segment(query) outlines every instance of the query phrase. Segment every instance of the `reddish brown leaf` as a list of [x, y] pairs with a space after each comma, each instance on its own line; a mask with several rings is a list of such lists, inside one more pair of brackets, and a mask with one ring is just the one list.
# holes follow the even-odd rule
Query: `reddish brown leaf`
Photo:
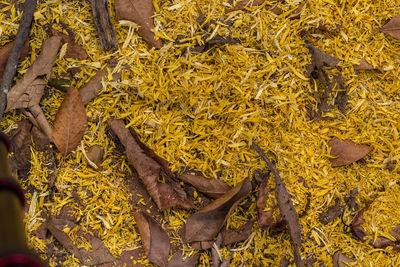
[[197, 266], [198, 260], [200, 258], [200, 254], [198, 253], [186, 258], [185, 259], [181, 249], [174, 254], [168, 263], [167, 267], [193, 267]]
[[351, 266], [350, 264], [353, 262], [355, 262], [355, 260], [339, 252], [336, 252], [333, 257], [333, 267], [344, 267]]
[[251, 183], [248, 177], [245, 180], [227, 192], [221, 197], [215, 200], [208, 205], [189, 217], [185, 225], [185, 229], [184, 238], [185, 242], [204, 241], [212, 240], [219, 232], [231, 213], [236, 207], [242, 199], [246, 197], [251, 190]]
[[222, 244], [225, 246], [233, 243], [240, 242], [245, 240], [250, 236], [253, 224], [253, 221], [249, 221], [241, 227], [237, 229], [224, 229], [221, 231], [222, 239]]
[[46, 227], [57, 240], [84, 265], [96, 265], [100, 264], [114, 261], [114, 258], [102, 241], [96, 237], [90, 234], [83, 232], [80, 228], [79, 232], [79, 236], [83, 237], [89, 241], [91, 245], [91, 250], [88, 251], [84, 248], [79, 248], [75, 245], [67, 234], [62, 230], [68, 226], [71, 230], [78, 226], [74, 223], [66, 219], [50, 218], [49, 219], [46, 224]]
[[221, 196], [231, 189], [228, 185], [221, 181], [216, 179], [208, 179], [202, 176], [198, 175], [184, 174], [186, 175], [182, 175], [178, 176], [178, 178], [186, 183], [190, 184], [198, 190], [203, 193], [212, 198], [217, 198]]
[[[14, 41], [12, 41], [0, 48], [0, 83], [1, 85], [4, 70], [6, 66], [8, 58], [12, 48]], [[29, 44], [28, 40], [25, 44], [21, 54], [20, 61], [20, 62], [27, 56], [29, 48]]]
[[359, 64], [358, 65], [354, 65], [354, 70], [377, 70], [381, 72], [382, 72], [382, 70], [379, 66], [375, 68], [370, 64], [363, 58], [359, 61]]
[[334, 136], [329, 143], [329, 147], [331, 147], [331, 156], [337, 157], [333, 159], [330, 159], [331, 163], [333, 167], [343, 166], [354, 162], [359, 160], [368, 154], [372, 149], [372, 148], [366, 145], [362, 145], [356, 144], [348, 139], [343, 141]]
[[30, 170], [31, 164], [31, 152], [30, 148], [32, 144], [31, 133], [32, 124], [27, 120], [23, 120], [25, 121], [20, 121], [16, 123], [17, 127], [11, 134], [10, 140], [11, 144], [11, 150], [13, 153], [10, 159], [10, 163], [12, 170], [12, 172], [17, 174], [21, 178], [26, 178]]
[[[118, 137], [120, 141], [125, 147], [128, 160], [137, 172], [139, 177], [143, 183], [159, 209], [164, 210], [176, 206], [181, 206], [187, 208], [191, 208], [193, 205], [182, 188], [179, 183], [175, 181], [172, 173], [169, 169], [166, 161], [160, 158], [130, 133], [121, 120], [113, 120], [111, 123], [111, 127], [113, 131]], [[165, 183], [158, 182], [158, 178], [163, 178]]]
[[140, 27], [138, 31], [139, 35], [144, 38], [147, 43], [156, 48], [161, 48], [163, 44], [160, 39], [156, 40], [153, 32], [152, 31], [155, 27], [154, 22], [152, 17], [154, 14], [154, 8], [152, 0], [116, 0], [115, 3], [116, 14], [119, 19], [129, 20], [137, 23]]
[[274, 224], [273, 215], [274, 207], [268, 207], [271, 208], [267, 211], [264, 211], [265, 205], [266, 207], [267, 200], [270, 194], [270, 189], [268, 186], [268, 182], [269, 174], [263, 174], [263, 179], [260, 185], [256, 204], [257, 208], [257, 217], [258, 223], [260, 228], [266, 231]]
[[77, 43], [75, 41], [71, 36], [62, 33], [52, 28], [51, 31], [54, 36], [58, 36], [61, 37], [62, 41], [63, 44], [67, 43], [67, 48], [65, 56], [67, 58], [71, 58], [79, 60], [85, 60], [89, 57], [88, 56], [85, 49]]
[[71, 87], [68, 90], [64, 100], [61, 105], [57, 113], [52, 130], [52, 139], [55, 144], [60, 152], [65, 155], [72, 151], [80, 142], [84, 134], [86, 128], [87, 120], [85, 109], [80, 95], [78, 91], [75, 88]]
[[400, 15], [396, 15], [386, 24], [381, 28], [377, 30], [389, 35], [398, 40], [400, 40]]
[[169, 238], [167, 234], [159, 224], [147, 214], [143, 212], [135, 212], [134, 214], [135, 220], [140, 232], [143, 246], [146, 255], [150, 261], [160, 266], [166, 266], [168, 259], [170, 247], [170, 242]]
[[290, 19], [299, 19], [304, 6], [305, 6], [306, 2], [305, 1], [301, 3], [300, 4], [295, 10], [294, 10], [290, 13], [289, 18]]

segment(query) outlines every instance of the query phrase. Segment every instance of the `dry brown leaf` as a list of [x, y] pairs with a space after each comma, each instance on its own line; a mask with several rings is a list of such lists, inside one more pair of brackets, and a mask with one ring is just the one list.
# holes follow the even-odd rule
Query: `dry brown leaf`
[[31, 152], [30, 147], [32, 144], [31, 134], [32, 124], [28, 120], [24, 120], [16, 123], [17, 127], [11, 134], [10, 140], [11, 146], [11, 150], [13, 153], [10, 159], [10, 163], [13, 173], [17, 174], [18, 178], [26, 179], [30, 170], [31, 164]]
[[[1, 85], [4, 70], [6, 66], [8, 58], [12, 48], [14, 41], [12, 41], [0, 48], [0, 83]], [[29, 43], [28, 40], [25, 44], [21, 54], [20, 61], [19, 59], [20, 62], [27, 56], [29, 48]]]
[[335, 205], [330, 206], [326, 211], [319, 214], [319, 221], [325, 225], [333, 221], [340, 216], [343, 212], [343, 208], [340, 204], [340, 200], [341, 199], [337, 198], [335, 200]]
[[212, 240], [219, 232], [233, 210], [234, 210], [241, 200], [245, 198], [250, 192], [252, 187], [249, 178], [246, 178], [245, 180], [227, 192], [221, 197], [215, 200], [208, 205], [189, 217], [185, 225], [184, 241], [187, 242]]
[[[103, 159], [104, 151], [104, 150], [101, 146], [97, 145], [94, 145], [90, 147], [86, 153], [87, 157], [87, 160], [85, 157], [85, 159], [87, 163], [89, 159], [92, 163], [94, 163], [98, 168], [101, 163]], [[93, 166], [89, 163], [90, 166], [95, 167]]]
[[331, 152], [330, 154], [336, 158], [330, 160], [333, 167], [343, 166], [352, 163], [361, 159], [365, 156], [370, 152], [371, 152], [372, 148], [366, 145], [362, 145], [356, 144], [348, 139], [343, 141], [334, 136], [329, 143], [328, 146], [331, 147]]
[[400, 15], [396, 15], [386, 24], [381, 28], [377, 30], [389, 35], [398, 40], [400, 40]]
[[267, 231], [274, 223], [273, 215], [274, 207], [269, 207], [269, 211], [264, 211], [269, 196], [271, 191], [269, 187], [268, 186], [268, 182], [269, 174], [261, 174], [263, 175], [261, 183], [259, 189], [256, 205], [257, 207], [257, 218], [259, 227], [264, 230]]
[[301, 232], [301, 227], [298, 218], [297, 213], [291, 200], [291, 196], [287, 190], [286, 186], [281, 177], [274, 164], [268, 158], [258, 145], [252, 142], [252, 146], [260, 156], [266, 163], [268, 167], [274, 175], [276, 185], [275, 190], [280, 211], [284, 221], [286, 222], [289, 232], [294, 249], [294, 260], [297, 267], [301, 267], [305, 265], [301, 258], [300, 249], [302, 245]]
[[172, 257], [168, 263], [167, 267], [193, 267], [197, 266], [200, 255], [201, 254], [197, 253], [189, 257], [185, 258], [181, 250], [178, 250]]
[[115, 6], [117, 17], [121, 20], [129, 20], [134, 22], [140, 26], [138, 32], [141, 37], [149, 44], [154, 47], [160, 49], [163, 45], [160, 39], [156, 40], [153, 32], [152, 31], [155, 27], [153, 19], [154, 12], [154, 8], [152, 0], [115, 0]]
[[333, 257], [333, 267], [344, 267], [351, 266], [350, 264], [353, 262], [355, 262], [355, 260], [339, 252], [336, 252]]
[[25, 73], [23, 77], [13, 86], [7, 96], [7, 107], [5, 113], [13, 109], [22, 108], [28, 108], [35, 105], [38, 105], [43, 94], [44, 88], [47, 83], [42, 77], [43, 75], [47, 79], [49, 79], [51, 70], [55, 61], [56, 56], [60, 47], [61, 42], [61, 38], [53, 36], [44, 41], [40, 55], [38, 57]]
[[237, 229], [224, 229], [221, 231], [222, 239], [222, 244], [225, 246], [233, 243], [240, 242], [245, 240], [250, 236], [254, 221], [249, 221], [241, 227]]
[[[111, 72], [112, 68], [116, 65], [113, 63], [108, 63], [105, 67], [97, 72], [83, 87], [79, 89], [84, 105], [88, 103], [98, 94], [99, 90], [103, 88], [103, 86], [102, 82], [103, 78], [107, 76], [109, 69]], [[117, 72], [113, 74], [112, 75], [113, 80], [118, 80], [121, 74], [120, 72]]]
[[[128, 160], [137, 172], [139, 177], [143, 183], [159, 209], [164, 210], [176, 206], [181, 206], [187, 208], [193, 207], [193, 205], [178, 182], [174, 181], [174, 176], [168, 167], [168, 163], [159, 157], [150, 149], [145, 146], [138, 138], [135, 132], [130, 133], [121, 120], [113, 120], [111, 123], [111, 127], [113, 131], [118, 137], [120, 141], [124, 146]], [[165, 183], [158, 182], [158, 178], [162, 178], [165, 182]]]
[[203, 176], [197, 175], [185, 174], [183, 175], [179, 175], [178, 178], [186, 183], [190, 184], [198, 190], [208, 196], [212, 198], [217, 198], [221, 196], [231, 189], [231, 187], [219, 180], [210, 178], [210, 179], [206, 178]]
[[168, 259], [170, 247], [170, 242], [169, 238], [167, 234], [159, 224], [147, 214], [143, 212], [135, 212], [134, 214], [135, 220], [140, 232], [143, 246], [146, 255], [150, 261], [160, 266], [166, 266]]
[[289, 18], [290, 19], [299, 19], [302, 11], [306, 3], [304, 0], [297, 8], [290, 13]]
[[51, 31], [54, 36], [60, 36], [63, 44], [67, 43], [67, 48], [65, 56], [67, 58], [71, 58], [79, 60], [85, 60], [89, 57], [88, 56], [85, 49], [77, 43], [75, 41], [71, 36], [62, 33], [52, 28]]
[[[137, 249], [132, 249], [123, 251], [113, 262], [98, 265], [98, 267], [119, 267], [124, 266], [128, 267], [131, 266], [140, 267], [144, 267], [148, 265], [144, 264], [141, 264], [136, 261], [142, 258], [140, 254], [144, 251], [139, 247], [135, 248]], [[135, 261], [136, 263], [133, 262]]]
[[379, 66], [375, 68], [370, 64], [363, 58], [359, 61], [359, 64], [358, 65], [354, 65], [354, 70], [377, 70], [381, 72], [382, 72], [382, 70]]
[[71, 221], [65, 219], [53, 218], [49, 218], [46, 224], [47, 228], [56, 239], [71, 253], [84, 265], [98, 265], [100, 264], [114, 261], [114, 258], [110, 252], [100, 239], [88, 233], [86, 233], [79, 229], [79, 236], [83, 237], [89, 241], [91, 245], [91, 250], [88, 251], [84, 248], [79, 248], [75, 245], [67, 234], [62, 230], [67, 227], [71, 229], [78, 227], [79, 226]]
[[87, 121], [86, 112], [80, 95], [78, 91], [74, 88], [70, 87], [57, 113], [52, 130], [52, 140], [55, 144], [60, 152], [65, 155], [72, 151], [80, 142], [85, 132]]
[[[354, 218], [351, 224], [351, 228], [356, 237], [362, 241], [370, 240], [368, 242], [368, 243], [373, 246], [377, 248], [381, 248], [383, 249], [390, 246], [393, 247], [393, 250], [400, 250], [400, 240], [393, 241], [385, 237], [381, 236], [376, 236], [378, 237], [373, 236], [364, 230], [363, 226], [362, 225], [365, 221], [364, 217], [364, 213], [367, 208], [367, 207], [363, 209], [359, 211], [359, 212]], [[398, 232], [398, 226], [391, 231], [391, 232], [395, 234], [397, 230]]]

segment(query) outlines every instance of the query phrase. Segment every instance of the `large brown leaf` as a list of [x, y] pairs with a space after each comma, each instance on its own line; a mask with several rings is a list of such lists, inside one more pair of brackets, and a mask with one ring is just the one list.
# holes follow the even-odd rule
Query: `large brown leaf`
[[[14, 41], [12, 41], [0, 48], [0, 83], [1, 85], [4, 70], [6, 66], [8, 58], [12, 48]], [[27, 41], [24, 46], [23, 50], [21, 54], [20, 61], [26, 57], [28, 53], [29, 47], [29, 42]]]
[[184, 241], [187, 242], [212, 240], [219, 232], [231, 213], [236, 207], [242, 199], [248, 195], [252, 187], [249, 178], [246, 178], [245, 180], [227, 192], [221, 197], [215, 200], [208, 205], [189, 217], [185, 225]]
[[185, 174], [183, 175], [178, 176], [178, 178], [186, 183], [190, 184], [201, 192], [212, 198], [216, 198], [220, 197], [224, 194], [231, 189], [228, 185], [221, 181], [216, 179], [208, 179], [202, 176], [198, 175]]
[[73, 229], [78, 226], [74, 223], [66, 219], [54, 218], [49, 218], [46, 224], [47, 228], [56, 239], [71, 253], [84, 265], [98, 265], [100, 264], [114, 261], [114, 258], [110, 252], [100, 239], [80, 229], [76, 234], [84, 238], [91, 243], [91, 250], [88, 251], [84, 248], [79, 248], [75, 245], [67, 234], [62, 230], [67, 227]]
[[366, 145], [360, 145], [353, 142], [349, 140], [341, 140], [334, 136], [329, 143], [329, 147], [331, 147], [331, 155], [337, 158], [331, 159], [330, 160], [333, 167], [343, 166], [352, 163], [361, 159], [369, 153], [373, 149]]
[[88, 58], [88, 54], [87, 54], [85, 49], [77, 43], [75, 41], [72, 36], [64, 34], [52, 28], [51, 31], [54, 36], [58, 36], [61, 37], [62, 41], [63, 44], [67, 43], [67, 48], [65, 56], [67, 58], [71, 58], [79, 60], [84, 60]]
[[140, 26], [138, 33], [147, 43], [156, 48], [160, 48], [163, 46], [161, 39], [155, 40], [155, 36], [152, 30], [155, 27], [154, 22], [152, 17], [154, 13], [154, 8], [152, 0], [116, 0], [115, 3], [116, 14], [119, 19], [129, 20], [134, 22]]
[[184, 256], [181, 250], [178, 250], [172, 257], [168, 263], [168, 267], [193, 267], [197, 266], [198, 260], [200, 258], [200, 254], [198, 253], [195, 254], [186, 258], [184, 258]]
[[40, 55], [38, 57], [25, 73], [23, 77], [12, 87], [7, 95], [7, 107], [5, 111], [7, 112], [13, 109], [22, 108], [27, 108], [38, 104], [44, 92], [44, 88], [47, 83], [42, 77], [45, 76], [45, 79], [49, 79], [51, 70], [55, 61], [56, 56], [60, 47], [61, 41], [60, 37], [53, 36], [44, 41]]
[[60, 152], [65, 155], [73, 150], [80, 142], [84, 134], [86, 128], [87, 120], [85, 109], [83, 104], [82, 99], [78, 91], [74, 88], [70, 87], [67, 92], [66, 96], [57, 113], [56, 116], [52, 131], [52, 139], [55, 144]]
[[[128, 160], [137, 172], [139, 177], [143, 183], [159, 209], [164, 210], [176, 206], [181, 206], [187, 208], [194, 207], [182, 188], [179, 183], [175, 181], [172, 172], [169, 170], [167, 162], [159, 157], [151, 150], [144, 145], [137, 137], [137, 135], [134, 131], [130, 132], [121, 120], [113, 120], [111, 123], [111, 128], [125, 148]], [[166, 182], [164, 183], [159, 182], [158, 177]]]
[[386, 24], [381, 28], [377, 30], [389, 35], [398, 40], [400, 40], [400, 15], [396, 15]]
[[134, 214], [135, 220], [140, 232], [143, 246], [146, 255], [150, 261], [160, 266], [166, 266], [168, 259], [170, 247], [170, 242], [169, 238], [167, 234], [159, 224], [147, 214], [143, 212], [135, 212]]

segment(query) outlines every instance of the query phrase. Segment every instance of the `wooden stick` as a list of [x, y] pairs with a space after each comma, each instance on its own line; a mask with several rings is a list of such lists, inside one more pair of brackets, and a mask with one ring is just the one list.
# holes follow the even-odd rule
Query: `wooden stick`
[[301, 231], [300, 224], [298, 220], [297, 213], [291, 200], [290, 195], [279, 173], [272, 162], [268, 158], [258, 145], [252, 141], [252, 146], [260, 156], [266, 163], [268, 167], [274, 175], [276, 184], [275, 191], [276, 191], [279, 208], [282, 216], [285, 221], [286, 221], [294, 249], [294, 257], [295, 263], [297, 267], [303, 267], [304, 265], [299, 251], [301, 247]]
[[111, 48], [118, 49], [118, 44], [115, 31], [112, 23], [107, 2], [107, 0], [91, 0], [92, 11], [93, 15], [93, 20], [98, 33], [102, 50], [110, 50]]
[[4, 71], [2, 80], [0, 88], [0, 121], [2, 119], [6, 105], [6, 97], [10, 88], [11, 88], [16, 72], [19, 60], [24, 46], [30, 31], [34, 13], [36, 6], [37, 0], [26, 0], [24, 6], [24, 10], [15, 40], [11, 51]]

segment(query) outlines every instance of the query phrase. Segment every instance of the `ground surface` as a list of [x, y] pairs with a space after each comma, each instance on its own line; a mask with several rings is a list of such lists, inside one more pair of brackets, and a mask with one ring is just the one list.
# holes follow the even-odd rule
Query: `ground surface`
[[[372, 234], [388, 233], [399, 221], [398, 207], [400, 203], [399, 164], [394, 161], [394, 169], [388, 170], [385, 164], [399, 156], [400, 101], [399, 97], [400, 79], [400, 41], [375, 30], [400, 12], [399, 1], [349, 1], [307, 0], [299, 19], [289, 19], [287, 15], [304, 1], [270, 2], [285, 11], [279, 16], [261, 6], [226, 14], [228, 8], [225, 1], [188, 0], [164, 1], [154, 0], [156, 35], [163, 40], [164, 46], [158, 50], [150, 48], [136, 33], [135, 28], [118, 21], [111, 1], [112, 18], [119, 43], [119, 51], [102, 51], [93, 23], [89, 1], [43, 1], [38, 5], [30, 38], [30, 53], [19, 69], [19, 77], [38, 55], [42, 42], [50, 36], [48, 23], [63, 21], [76, 35], [76, 40], [88, 53], [89, 59], [82, 61], [57, 58], [51, 77], [60, 77], [72, 67], [81, 66], [81, 70], [72, 77], [72, 85], [79, 89], [111, 58], [126, 66], [119, 81], [104, 79], [104, 86], [98, 96], [87, 105], [88, 127], [80, 145], [66, 157], [55, 153], [56, 168], [52, 168], [42, 153], [32, 148], [29, 178], [23, 181], [29, 205], [26, 215], [26, 226], [30, 245], [53, 265], [78, 266], [78, 260], [60, 247], [51, 235], [43, 239], [38, 237], [37, 231], [47, 215], [71, 212], [81, 228], [100, 238], [115, 257], [126, 251], [142, 249], [132, 212], [141, 208], [151, 211], [167, 231], [173, 243], [191, 253], [197, 252], [181, 242], [178, 232], [190, 212], [182, 209], [175, 209], [157, 214], [151, 202], [143, 208], [130, 180], [135, 176], [116, 137], [110, 131], [109, 118], [123, 119], [128, 126], [135, 129], [143, 142], [168, 161], [172, 170], [178, 172], [186, 168], [195, 169], [207, 176], [220, 179], [232, 186], [266, 166], [247, 143], [253, 139], [264, 149], [274, 152], [279, 169], [299, 213], [305, 209], [308, 191], [311, 195], [308, 213], [300, 219], [303, 241], [303, 259], [312, 258], [326, 266], [332, 266], [332, 255], [338, 251], [356, 260], [359, 266], [399, 266], [400, 253], [389, 249], [377, 249], [352, 237], [345, 226], [350, 224], [359, 209], [374, 201], [365, 214], [365, 229]], [[335, 119], [314, 121], [309, 118], [306, 107], [313, 100], [306, 70], [311, 58], [305, 43], [310, 43], [326, 53], [341, 59], [339, 65], [348, 93], [348, 102], [344, 116], [335, 108], [332, 113]], [[250, 241], [234, 244], [235, 252], [223, 247], [221, 251], [224, 260], [232, 256], [231, 266], [271, 265], [276, 267], [284, 256], [292, 259], [292, 248], [287, 231], [275, 234], [263, 231], [255, 223]], [[343, 167], [331, 167], [328, 143], [333, 136], [368, 145], [374, 148], [363, 160]], [[187, 46], [174, 41], [182, 37], [194, 42], [205, 34], [196, 19], [203, 14], [207, 20], [221, 20], [217, 33], [239, 39], [239, 43], [218, 45], [200, 53], [188, 52]], [[353, 189], [358, 189], [356, 200], [359, 207], [357, 211], [345, 210], [343, 216], [325, 225], [319, 221], [319, 214], [334, 204], [337, 197], [342, 204]], [[3, 10], [10, 15], [1, 18], [0, 45], [4, 44], [15, 35], [21, 14], [13, 3], [2, 1]], [[245, 199], [228, 220], [228, 227], [236, 228], [256, 218], [255, 197], [253, 193], [250, 204]], [[47, 118], [52, 123], [65, 93], [50, 87], [41, 104]], [[84, 159], [83, 152], [97, 144], [105, 150], [99, 170], [93, 170]], [[24, 116], [19, 110], [7, 113], [0, 127], [9, 133]], [[354, 66], [362, 57], [384, 71], [355, 71]], [[201, 266], [210, 266], [210, 252], [199, 252]], [[50, 194], [49, 175], [53, 170], [55, 174], [55, 189]], [[316, 29], [320, 22], [327, 26], [328, 31]], [[134, 262], [148, 264], [140, 255]], [[304, 179], [309, 188], [304, 187], [299, 180]], [[70, 237], [79, 242], [72, 231]]]

